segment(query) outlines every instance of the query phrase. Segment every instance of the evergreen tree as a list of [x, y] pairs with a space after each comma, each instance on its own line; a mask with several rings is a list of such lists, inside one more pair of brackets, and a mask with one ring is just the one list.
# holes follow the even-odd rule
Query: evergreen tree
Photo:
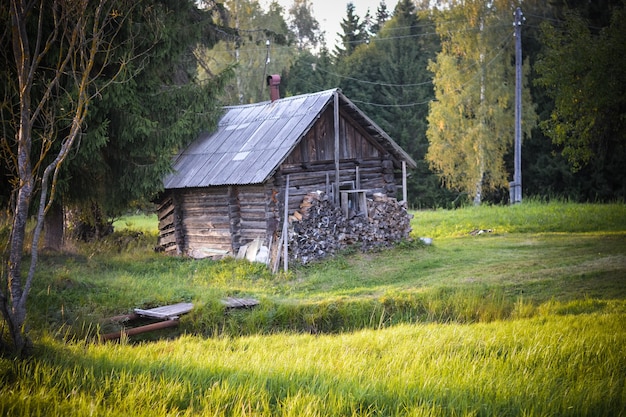
[[[180, 148], [196, 138], [200, 131], [213, 128], [219, 115], [220, 107], [217, 100], [228, 73], [202, 83], [196, 81], [197, 68], [194, 50], [200, 44], [209, 45], [215, 42], [215, 31], [210, 15], [197, 9], [193, 1], [167, 0], [153, 0], [152, 7], [161, 19], [159, 39], [139, 66], [130, 69], [136, 75], [126, 82], [113, 84], [103, 93], [100, 101], [93, 106], [86, 120], [87, 128], [78, 152], [71, 158], [65, 169], [63, 201], [66, 206], [71, 206], [75, 217], [75, 231], [83, 238], [97, 237], [106, 232], [109, 219], [118, 216], [132, 204], [140, 204], [144, 207], [162, 188], [162, 178], [170, 171], [171, 159]], [[50, 230], [56, 226], [50, 222], [47, 226]]]
[[395, 8], [393, 18], [386, 22], [378, 34], [371, 39], [370, 44], [360, 46], [338, 66], [343, 77], [340, 85], [343, 91], [413, 157], [418, 164], [418, 168], [412, 172], [408, 180], [408, 192], [409, 204], [414, 207], [426, 207], [445, 206], [451, 198], [450, 194], [439, 187], [437, 178], [430, 170], [424, 159], [428, 144], [425, 136], [427, 125], [428, 104], [434, 95], [431, 81], [433, 76], [427, 69], [429, 57], [433, 59], [438, 48], [438, 37], [429, 35], [431, 23], [428, 19], [428, 14], [424, 12], [419, 15], [411, 0], [401, 0]]
[[355, 12], [355, 8], [354, 3], [351, 2], [346, 5], [346, 15], [340, 24], [342, 32], [337, 34], [340, 36], [341, 44], [335, 47], [335, 57], [340, 60], [352, 54], [358, 45], [365, 44], [368, 40], [368, 35], [365, 21], [361, 21], [360, 17]]
[[[554, 101], [554, 107], [541, 123], [542, 132], [549, 137], [555, 145], [562, 149], [562, 155], [568, 160], [580, 185], [585, 185], [578, 197], [593, 200], [609, 200], [626, 196], [626, 176], [623, 169], [626, 153], [626, 81], [623, 71], [626, 66], [626, 13], [623, 5], [610, 8], [611, 19], [593, 14], [593, 20], [582, 17], [580, 13], [568, 14], [562, 27], [544, 24], [544, 48], [536, 67], [539, 74], [537, 84], [545, 88], [547, 93]], [[598, 24], [609, 21], [606, 27], [591, 26], [592, 21]]]
[[387, 6], [384, 0], [381, 0], [377, 8], [376, 14], [375, 18], [369, 28], [369, 32], [374, 35], [378, 34], [384, 25], [390, 18], [391, 16], [387, 8]]
[[337, 87], [339, 84], [338, 78], [334, 73], [335, 69], [329, 52], [324, 44], [319, 52], [316, 56], [311, 52], [306, 50], [301, 52], [290, 67], [282, 72], [281, 77], [281, 95], [286, 96], [290, 96], [316, 92]]
[[[468, 193], [476, 205], [480, 204], [484, 193], [509, 186], [504, 158], [513, 143], [514, 111], [513, 107], [514, 83], [512, 28], [512, 12], [507, 1], [484, 2], [479, 0], [456, 2], [451, 8], [437, 15], [437, 30], [442, 40], [442, 50], [429, 67], [435, 75], [434, 82], [436, 99], [430, 106], [427, 135], [430, 144], [427, 155], [430, 165], [440, 176], [446, 187]], [[524, 88], [524, 134], [529, 135], [535, 119], [534, 112], [528, 90]]]

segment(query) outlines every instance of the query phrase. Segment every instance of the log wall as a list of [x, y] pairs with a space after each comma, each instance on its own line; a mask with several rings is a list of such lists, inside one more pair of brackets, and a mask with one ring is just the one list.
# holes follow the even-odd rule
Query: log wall
[[[239, 199], [238, 203], [240, 210], [239, 228], [240, 240], [239, 245], [246, 244], [255, 239], [261, 239], [264, 245], [268, 244], [270, 238], [275, 232], [280, 219], [276, 197], [278, 191], [269, 185], [251, 185], [237, 187], [239, 191]], [[234, 223], [237, 223], [236, 219], [232, 219]], [[237, 246], [234, 250], [238, 250]]]
[[170, 192], [162, 201], [157, 210], [159, 221], [159, 248], [169, 254], [198, 254], [204, 251], [207, 257], [212, 251], [216, 253], [225, 252], [236, 254], [240, 247], [260, 237], [265, 246], [274, 235], [280, 221], [278, 201], [276, 197], [280, 192], [269, 185], [251, 185], [249, 186], [230, 186], [180, 190]]

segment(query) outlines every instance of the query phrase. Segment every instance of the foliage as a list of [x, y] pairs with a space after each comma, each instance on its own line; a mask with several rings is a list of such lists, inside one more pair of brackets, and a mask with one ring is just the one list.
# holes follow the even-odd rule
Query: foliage
[[338, 83], [337, 77], [333, 75], [334, 68], [328, 50], [323, 47], [319, 54], [315, 55], [308, 51], [303, 51], [297, 55], [292, 65], [281, 73], [281, 92], [284, 92], [284, 96], [291, 96], [300, 94], [313, 93], [337, 87]]
[[[114, 1], [101, 0], [97, 2], [21, 2], [15, 0], [0, 6], [0, 16], [7, 30], [0, 39], [2, 52], [3, 102], [1, 108], [3, 161], [9, 172], [11, 197], [9, 211], [12, 221], [7, 249], [3, 254], [0, 278], [0, 308], [6, 327], [0, 328], [0, 348], [6, 348], [20, 356], [29, 349], [29, 343], [24, 326], [27, 301], [32, 286], [39, 254], [39, 243], [46, 215], [54, 201], [61, 169], [77, 142], [81, 140], [90, 104], [111, 84], [128, 78], [127, 70], [139, 59], [144, 57], [146, 44], [139, 39], [154, 40], [155, 27], [147, 23], [141, 34], [134, 31], [132, 7], [125, 7]], [[35, 225], [32, 237], [26, 234], [27, 222], [32, 211], [36, 213]], [[26, 246], [30, 256], [28, 268], [22, 268]], [[121, 37], [132, 45], [120, 53]], [[151, 14], [151, 10], [143, 10], [139, 13]], [[11, 341], [5, 345], [5, 334]]]
[[309, 3], [309, 0], [295, 0], [289, 9], [289, 13], [291, 17], [290, 29], [295, 34], [299, 51], [303, 51], [305, 49], [310, 50], [316, 48], [321, 39], [319, 23], [313, 16], [312, 9], [312, 4]]
[[231, 29], [212, 49], [199, 48], [197, 53], [201, 58], [200, 80], [209, 80], [229, 68], [234, 67], [234, 82], [227, 85], [224, 93], [221, 97], [222, 103], [234, 105], [264, 101], [269, 98], [266, 86], [266, 75], [278, 73], [288, 67], [297, 51], [289, 45], [292, 34], [283, 16], [283, 8], [276, 2], [272, 2], [268, 11], [264, 11], [257, 0], [229, 0], [224, 3], [227, 12], [218, 24]]
[[596, 29], [590, 28], [587, 20], [573, 13], [569, 14], [563, 26], [543, 25], [544, 49], [537, 64], [538, 77], [536, 81], [554, 100], [554, 108], [548, 118], [541, 123], [542, 130], [562, 151], [575, 172], [590, 164], [594, 172], [607, 178], [614, 185], [608, 187], [616, 192], [613, 196], [623, 196], [626, 182], [621, 167], [626, 156], [626, 127], [624, 114], [626, 91], [626, 79], [623, 73], [626, 41], [625, 10], [623, 6], [613, 8], [611, 24], [596, 33]]
[[[36, 265], [40, 236], [46, 221], [46, 239], [53, 235], [61, 242], [63, 226], [61, 204], [70, 205], [79, 216], [99, 225], [109, 217], [118, 214], [133, 201], [146, 201], [162, 188], [162, 178], [170, 169], [171, 158], [180, 147], [191, 140], [201, 128], [210, 128], [217, 118], [215, 99], [224, 76], [202, 86], [194, 85], [189, 81], [196, 69], [187, 62], [196, 43], [210, 40], [213, 27], [207, 15], [202, 16], [192, 1], [155, 0], [139, 8], [112, 0], [102, 0], [98, 2], [33, 2], [3, 6], [1, 17], [10, 28], [0, 40], [3, 44], [3, 85], [2, 128], [3, 172], [8, 171], [11, 187], [10, 207], [13, 223], [8, 259], [3, 261], [3, 282], [10, 283], [1, 293], [3, 315], [16, 317], [10, 329], [13, 334], [23, 331], [17, 317], [23, 316]], [[21, 261], [26, 223], [31, 211], [37, 212], [37, 221], [30, 246], [30, 265], [25, 283], [21, 279]], [[84, 212], [97, 213], [88, 218]]]
[[445, 192], [438, 191], [438, 178], [433, 175], [424, 159], [428, 144], [426, 137], [426, 119], [428, 111], [428, 104], [433, 97], [432, 77], [427, 68], [429, 58], [434, 58], [434, 53], [438, 46], [437, 36], [432, 33], [431, 22], [425, 12], [418, 12], [410, 1], [400, 1], [396, 7], [393, 16], [370, 41], [368, 45], [360, 45], [348, 56], [338, 61], [336, 67], [341, 75], [339, 88], [414, 158], [418, 166], [411, 174], [408, 180], [409, 205], [413, 207], [429, 207], [445, 205], [449, 197]]
[[384, 0], [382, 0], [377, 7], [375, 17], [371, 23], [369, 29], [370, 32], [374, 35], [378, 34], [378, 32], [382, 29], [386, 22], [390, 19], [391, 15]]
[[354, 3], [348, 2], [346, 5], [346, 15], [340, 24], [342, 32], [338, 33], [342, 44], [335, 47], [334, 55], [336, 59], [340, 60], [351, 55], [359, 45], [365, 44], [368, 41], [369, 35], [367, 31], [367, 23], [358, 16], [355, 12], [355, 8]]
[[[512, 146], [514, 82], [514, 70], [511, 64], [512, 44], [512, 32], [509, 26], [500, 22], [510, 21], [510, 9], [505, 2], [486, 3], [479, 1], [461, 2], [436, 15], [437, 31], [442, 38], [442, 50], [429, 68], [433, 70], [436, 100], [430, 104], [427, 135], [430, 144], [426, 158], [431, 166], [441, 177], [444, 186], [466, 192], [479, 204], [483, 193], [508, 186], [504, 157]], [[529, 135], [534, 122], [534, 113], [527, 90], [525, 100], [525, 134]]]
[[117, 216], [133, 203], [150, 201], [162, 188], [162, 179], [171, 169], [171, 158], [182, 147], [195, 138], [200, 130], [212, 130], [221, 110], [216, 101], [228, 77], [228, 71], [208, 81], [198, 84], [196, 62], [193, 52], [198, 45], [210, 46], [214, 41], [214, 26], [209, 13], [198, 10], [193, 1], [154, 1], [151, 7], [159, 17], [160, 29], [154, 45], [145, 45], [151, 52], [141, 61], [128, 70], [135, 76], [123, 83], [116, 83], [102, 93], [99, 101], [93, 105], [87, 118], [85, 136], [78, 151], [74, 154], [65, 170], [66, 188], [63, 193], [64, 203], [88, 214], [94, 211], [95, 206], [105, 219]]

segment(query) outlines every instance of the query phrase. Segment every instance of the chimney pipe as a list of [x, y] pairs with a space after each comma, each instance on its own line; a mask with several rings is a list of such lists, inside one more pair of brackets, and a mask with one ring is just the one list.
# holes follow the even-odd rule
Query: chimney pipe
[[272, 102], [280, 98], [280, 94], [279, 90], [280, 80], [281, 80], [280, 75], [276, 74], [272, 75], [267, 76], [267, 85], [269, 86], [270, 90], [270, 98]]

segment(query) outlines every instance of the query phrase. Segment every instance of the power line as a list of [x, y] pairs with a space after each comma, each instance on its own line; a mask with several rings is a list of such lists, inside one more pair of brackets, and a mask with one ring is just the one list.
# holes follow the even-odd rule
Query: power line
[[378, 107], [387, 108], [399, 108], [412, 107], [420, 105], [428, 104], [433, 101], [437, 101], [434, 97], [425, 101], [419, 102], [410, 103], [402, 104], [384, 104], [368, 102], [358, 100], [354, 99], [350, 99], [352, 102], [367, 105]]
[[432, 80], [426, 81], [427, 82], [404, 84], [398, 84], [382, 82], [376, 81], [377, 82], [359, 79], [353, 77], [341, 75], [336, 73], [319, 68], [315, 69], [340, 78], [347, 79], [361, 83], [365, 84], [382, 86], [389, 87], [410, 87], [421, 86], [425, 85], [432, 84]]
[[[353, 102], [377, 107], [396, 108], [411, 107], [419, 105], [427, 104], [431, 102], [438, 101], [435, 97], [426, 101], [402, 104], [385, 104], [368, 102], [356, 100], [351, 100]], [[485, 68], [490, 66], [504, 51], [506, 47], [510, 42], [513, 36], [512, 34], [508, 34], [501, 42], [497, 53], [485, 64]], [[456, 90], [461, 90], [477, 79], [480, 75], [482, 70], [480, 70], [470, 78], [460, 87]], [[477, 64], [472, 64], [472, 65], [461, 71], [465, 72]]]
[[[547, 21], [560, 24], [566, 24], [569, 22], [566, 20], [564, 20], [556, 18], [552, 18], [544, 16], [537, 15], [529, 13], [525, 13], [526, 16], [533, 17], [546, 21]], [[589, 29], [596, 30], [594, 31], [599, 31], [603, 29], [603, 27], [591, 26], [593, 25], [586, 24], [585, 26]], [[588, 19], [580, 18], [586, 21]], [[532, 26], [535, 27], [537, 26]]]
[[[415, 34], [411, 34], [394, 36], [381, 36], [375, 35], [366, 40], [349, 41], [343, 43], [345, 44], [363, 44], [384, 41], [396, 40], [401, 39], [407, 39], [423, 37], [428, 36], [441, 36], [441, 34], [436, 31], [432, 32], [427, 32]], [[452, 31], [446, 31], [446, 33], [453, 33], [474, 32], [481, 30], [478, 28], [465, 28]], [[487, 29], [491, 29], [503, 27], [507, 27], [510, 25], [502, 23], [502, 24], [493, 25], [485, 26], [483, 30]]]

